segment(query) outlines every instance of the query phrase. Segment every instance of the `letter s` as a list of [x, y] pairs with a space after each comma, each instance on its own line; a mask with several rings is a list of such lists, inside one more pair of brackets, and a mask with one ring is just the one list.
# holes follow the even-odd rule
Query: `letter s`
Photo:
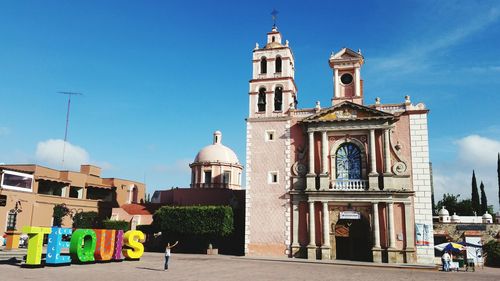
[[145, 236], [143, 232], [135, 230], [130, 230], [125, 233], [125, 234], [123, 238], [124, 245], [130, 249], [123, 249], [122, 252], [125, 257], [129, 259], [138, 259], [143, 255], [144, 251], [144, 247], [142, 243], [140, 242], [145, 240]]

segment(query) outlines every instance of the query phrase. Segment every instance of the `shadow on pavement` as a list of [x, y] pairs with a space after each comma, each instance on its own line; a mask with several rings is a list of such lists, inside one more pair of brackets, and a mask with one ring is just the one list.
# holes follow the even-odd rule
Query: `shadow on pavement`
[[165, 271], [162, 269], [154, 268], [140, 267], [136, 267], [137, 269], [141, 269], [155, 271]]

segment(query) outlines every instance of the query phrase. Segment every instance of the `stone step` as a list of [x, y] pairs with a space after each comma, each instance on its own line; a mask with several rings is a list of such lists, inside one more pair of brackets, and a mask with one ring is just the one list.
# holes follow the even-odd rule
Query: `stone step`
[[12, 250], [0, 250], [0, 262], [11, 261], [23, 261], [23, 260], [26, 255], [26, 249], [16, 249]]

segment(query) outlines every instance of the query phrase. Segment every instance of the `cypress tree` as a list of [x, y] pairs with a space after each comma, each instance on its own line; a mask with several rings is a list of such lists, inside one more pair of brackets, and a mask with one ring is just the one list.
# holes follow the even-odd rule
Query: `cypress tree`
[[480, 212], [480, 201], [478, 189], [475, 175], [475, 171], [473, 169], [472, 182], [472, 193], [471, 197], [472, 203], [472, 208], [478, 215]]
[[499, 201], [499, 205], [500, 203], [500, 153], [498, 153], [497, 168], [498, 185], [499, 190], [498, 193], [499, 199], [498, 197]]
[[484, 189], [484, 185], [482, 181], [481, 182], [480, 186], [481, 194], [481, 203], [480, 210], [481, 208], [481, 213], [478, 214], [481, 215], [482, 215], [486, 213], [487, 209], [487, 198]]

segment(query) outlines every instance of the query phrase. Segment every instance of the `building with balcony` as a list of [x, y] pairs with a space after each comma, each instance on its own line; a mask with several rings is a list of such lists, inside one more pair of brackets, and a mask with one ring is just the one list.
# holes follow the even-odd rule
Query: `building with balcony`
[[329, 57], [328, 62], [332, 70], [333, 92], [330, 105], [323, 107], [317, 102], [315, 108], [298, 108], [298, 90], [294, 79], [295, 61], [288, 40], [283, 43], [282, 35], [274, 25], [267, 37], [267, 43], [261, 48], [258, 43], [253, 50], [253, 73], [249, 85], [249, 111], [247, 121], [245, 254], [250, 255], [283, 255], [313, 259], [341, 259], [376, 262], [429, 264], [433, 262], [431, 186], [428, 145], [427, 118], [428, 110], [423, 103], [413, 104], [408, 96], [399, 104], [382, 104], [378, 97], [373, 104], [365, 104], [361, 69], [364, 63], [362, 52], [344, 48]]
[[110, 217], [112, 208], [131, 203], [138, 203], [144, 200], [145, 185], [139, 182], [115, 178], [101, 178], [101, 168], [91, 165], [81, 165], [80, 171], [61, 171], [33, 164], [25, 164], [21, 165], [0, 165], [0, 174], [1, 178], [0, 187], [0, 227], [0, 231], [16, 230], [29, 225], [33, 226], [50, 227], [53, 222], [53, 207], [57, 204], [65, 204], [70, 211], [70, 216], [64, 217], [63, 226], [71, 227], [72, 223], [71, 216], [79, 212], [88, 211], [98, 212], [101, 217]]

